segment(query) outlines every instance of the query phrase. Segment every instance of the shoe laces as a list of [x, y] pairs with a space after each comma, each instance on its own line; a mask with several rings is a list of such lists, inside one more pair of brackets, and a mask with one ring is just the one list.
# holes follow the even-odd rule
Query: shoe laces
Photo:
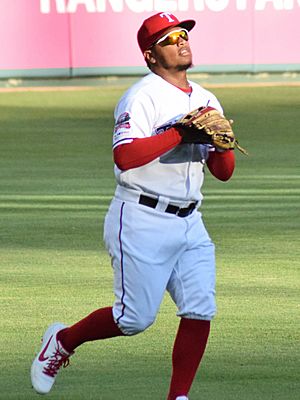
[[65, 369], [69, 364], [69, 356], [65, 355], [60, 352], [59, 348], [56, 348], [55, 353], [50, 357], [48, 362], [43, 371], [46, 375], [53, 377], [55, 377], [62, 365]]

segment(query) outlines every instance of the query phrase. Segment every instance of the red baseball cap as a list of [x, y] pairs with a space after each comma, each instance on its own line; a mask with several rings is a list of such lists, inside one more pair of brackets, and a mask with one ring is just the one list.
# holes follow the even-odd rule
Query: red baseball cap
[[167, 12], [160, 12], [146, 19], [143, 23], [139, 30], [137, 35], [138, 43], [142, 53], [146, 50], [152, 45], [163, 35], [164, 31], [171, 27], [181, 27], [186, 29], [189, 31], [196, 25], [196, 21], [192, 20], [188, 20], [180, 21], [172, 14]]

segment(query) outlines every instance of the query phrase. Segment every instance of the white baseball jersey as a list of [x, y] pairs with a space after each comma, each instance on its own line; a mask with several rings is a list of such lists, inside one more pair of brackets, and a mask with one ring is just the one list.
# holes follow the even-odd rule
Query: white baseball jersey
[[[167, 129], [182, 116], [197, 107], [209, 105], [223, 112], [220, 104], [214, 95], [197, 84], [189, 81], [192, 91], [189, 95], [163, 79], [154, 73], [150, 73], [130, 88], [122, 97], [115, 109], [115, 127], [113, 141], [113, 149], [121, 144], [129, 143], [136, 138], [143, 138], [159, 134]], [[164, 196], [174, 202], [183, 203], [193, 201], [201, 201], [202, 197], [200, 191], [203, 181], [203, 167], [208, 155], [209, 146], [205, 145], [181, 144], [149, 163], [143, 166], [125, 171], [122, 171], [115, 167], [116, 180], [120, 186], [154, 195]]]

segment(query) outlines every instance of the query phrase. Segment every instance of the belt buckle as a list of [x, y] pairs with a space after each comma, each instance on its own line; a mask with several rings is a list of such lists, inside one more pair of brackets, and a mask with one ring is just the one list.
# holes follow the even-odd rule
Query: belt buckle
[[190, 207], [186, 207], [182, 208], [179, 208], [176, 213], [176, 216], [183, 217], [184, 217], [188, 216], [191, 212], [189, 208]]
[[194, 202], [192, 203], [191, 203], [189, 207], [190, 208], [189, 212], [190, 210], [189, 214], [191, 214], [196, 208], [196, 204], [198, 204]]
[[184, 209], [185, 211], [185, 216], [187, 216], [191, 214], [196, 208], [196, 203], [190, 203], [190, 205]]

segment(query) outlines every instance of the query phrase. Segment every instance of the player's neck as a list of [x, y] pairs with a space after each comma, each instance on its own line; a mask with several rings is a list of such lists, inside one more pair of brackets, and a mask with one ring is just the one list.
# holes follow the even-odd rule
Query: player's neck
[[169, 71], [160, 71], [158, 72], [160, 73], [156, 72], [158, 75], [169, 83], [179, 88], [188, 90], [190, 86], [188, 82], [187, 77], [186, 71], [176, 71], [176, 73], [172, 72], [171, 74]]

